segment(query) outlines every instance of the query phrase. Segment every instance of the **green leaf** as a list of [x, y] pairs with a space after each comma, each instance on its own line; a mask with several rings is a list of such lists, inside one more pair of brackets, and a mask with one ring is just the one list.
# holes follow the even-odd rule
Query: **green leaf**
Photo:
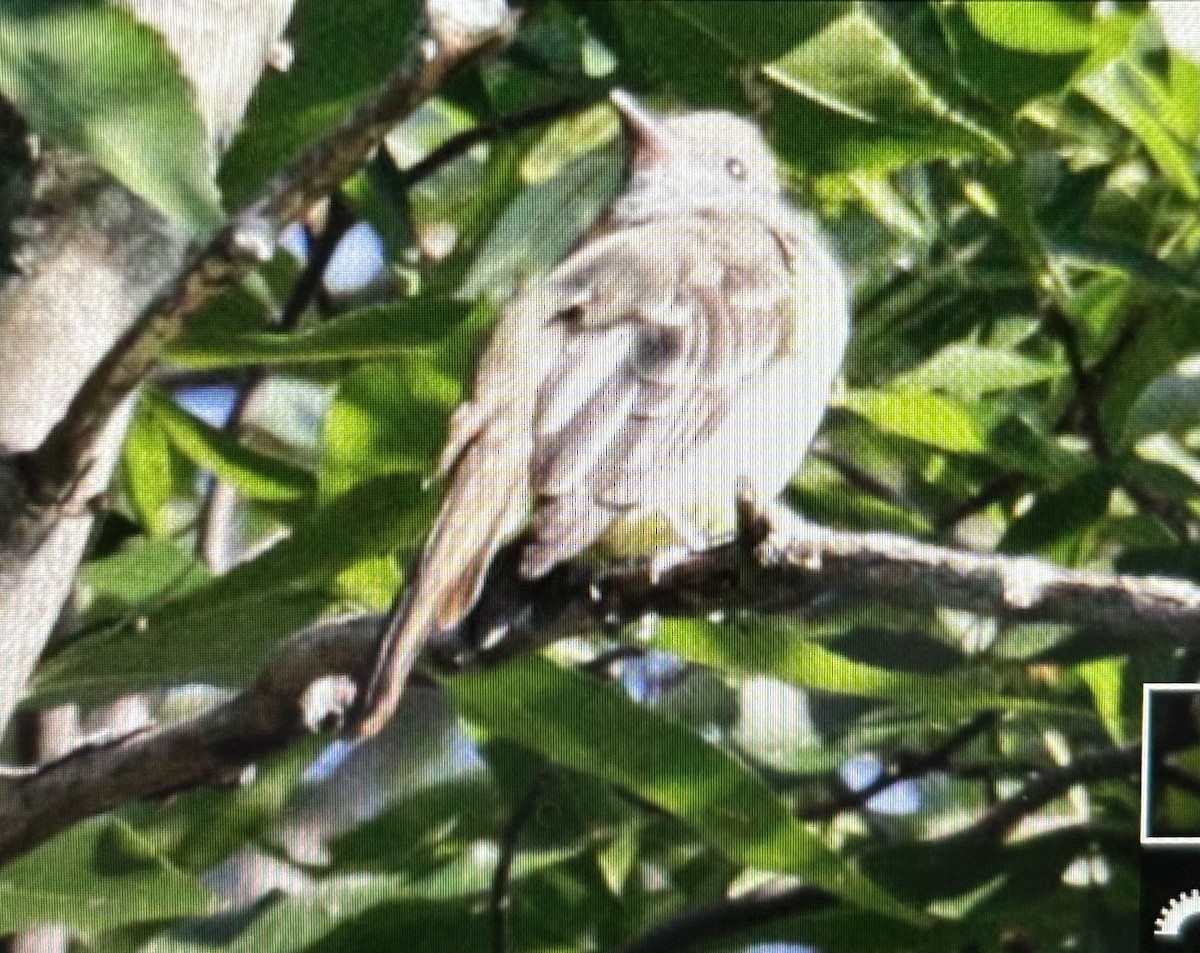
[[1144, 437], [1158, 433], [1180, 433], [1200, 425], [1200, 355], [1194, 355], [1181, 361], [1174, 367], [1153, 380], [1140, 394], [1129, 409], [1119, 444], [1123, 448], [1131, 447]]
[[[232, 939], [219, 945], [225, 953], [294, 953], [314, 947], [341, 925], [352, 923], [372, 908], [406, 894], [404, 880], [395, 876], [351, 877], [331, 876], [297, 896], [276, 895], [266, 900]], [[157, 936], [150, 947], [157, 953], [211, 953], [215, 942], [210, 938], [196, 935], [196, 931], [180, 930]]]
[[186, 412], [167, 396], [154, 388], [147, 388], [142, 395], [142, 405], [155, 419], [181, 453], [200, 467], [235, 487], [248, 498], [262, 501], [291, 502], [310, 497], [315, 490], [316, 480], [307, 470], [281, 459], [257, 452], [244, 445], [234, 436], [217, 429]]
[[1113, 62], [1088, 76], [1079, 85], [1079, 90], [1096, 105], [1137, 137], [1163, 173], [1190, 200], [1200, 199], [1200, 184], [1196, 179], [1194, 151], [1182, 142], [1169, 124], [1172, 97], [1161, 81], [1142, 66], [1127, 59]]
[[[1056, 259], [1078, 269], [1116, 276], [1127, 276], [1159, 286], [1173, 293], [1192, 298], [1200, 295], [1200, 288], [1187, 272], [1161, 259], [1134, 246], [1113, 240], [1102, 240], [1080, 235], [1060, 235], [1047, 242], [1047, 248]], [[1083, 289], [1076, 287], [1071, 291], [1078, 295]]]
[[446, 437], [448, 414], [462, 394], [458, 382], [440, 373], [428, 360], [416, 358], [364, 367], [346, 376], [327, 414], [324, 426], [324, 451], [321, 481], [323, 492], [337, 492], [366, 475], [405, 470], [428, 474]]
[[774, 792], [738, 760], [676, 723], [636, 705], [624, 693], [539, 658], [525, 658], [495, 671], [452, 679], [446, 683], [460, 712], [487, 731], [514, 740], [557, 762], [629, 790], [686, 823], [715, 848], [740, 865], [797, 875], [854, 903], [911, 922], [921, 922], [921, 915], [903, 906], [857, 872], [795, 818]]
[[882, 431], [917, 441], [953, 453], [981, 453], [987, 448], [978, 422], [966, 406], [950, 398], [909, 388], [893, 392], [863, 389], [851, 390], [842, 398], [841, 405], [864, 417]]
[[1120, 656], [1095, 660], [1079, 666], [1075, 669], [1087, 685], [1093, 697], [1097, 711], [1111, 740], [1117, 745], [1126, 744], [1130, 730], [1124, 721], [1122, 703], [1123, 686], [1128, 660]]
[[617, 192], [620, 180], [620, 164], [612, 151], [592, 153], [567, 165], [553, 177], [526, 187], [508, 206], [483, 245], [463, 283], [460, 293], [465, 298], [476, 298], [488, 293], [494, 300], [508, 299], [525, 276], [543, 272], [561, 260]]
[[139, 407], [135, 413], [126, 434], [122, 450], [122, 470], [123, 484], [140, 522], [150, 534], [161, 535], [168, 529], [162, 517], [162, 510], [171, 498], [174, 485], [170, 446], [164, 429], [145, 408]]
[[1013, 113], [1032, 100], [1062, 91], [1097, 49], [1089, 44], [1086, 48], [1051, 54], [1043, 51], [1022, 50], [988, 38], [973, 21], [968, 7], [984, 4], [938, 5], [933, 9], [954, 55], [955, 70], [964, 81], [1001, 109]]
[[73, 642], [40, 666], [30, 691], [41, 699], [105, 700], [134, 690], [192, 681], [236, 686], [255, 673], [278, 638], [292, 633], [329, 605], [326, 584], [345, 566], [366, 555], [386, 553], [420, 540], [431, 515], [432, 495], [422, 496], [417, 477], [404, 475], [370, 481], [331, 501], [294, 528], [292, 534], [257, 558], [202, 587], [139, 616], [131, 625]]
[[1061, 362], [1031, 358], [1011, 349], [961, 343], [944, 348], [920, 366], [892, 380], [893, 387], [923, 391], [943, 391], [953, 396], [968, 399], [995, 392], [1015, 389], [1059, 377], [1067, 371]]
[[419, 7], [413, 0], [360, 0], [347, 4], [331, 4], [318, 0], [300, 0], [289, 22], [288, 37], [295, 51], [295, 60], [286, 72], [265, 75], [252, 100], [243, 123], [220, 169], [220, 179], [229, 205], [242, 204], [285, 160], [334, 126], [405, 57]]
[[156, 852], [148, 842], [123, 821], [99, 817], [74, 826], [0, 870], [0, 933], [8, 934], [37, 924], [62, 923], [82, 930], [109, 929], [123, 925], [205, 913], [215, 906], [215, 900], [196, 878], [179, 870]]
[[211, 868], [256, 839], [269, 839], [272, 826], [279, 822], [287, 806], [305, 782], [305, 771], [328, 744], [328, 739], [315, 735], [287, 747], [282, 753], [257, 763], [252, 783], [231, 787], [193, 789], [134, 813], [140, 831], [177, 864], [189, 870], [200, 872]]
[[423, 297], [394, 304], [372, 306], [352, 311], [308, 330], [282, 334], [265, 331], [245, 331], [230, 333], [221, 327], [188, 334], [171, 346], [167, 356], [172, 363], [189, 368], [207, 369], [258, 364], [274, 366], [348, 360], [361, 361], [389, 359], [437, 342], [452, 332], [469, 311], [465, 303], [448, 299]]
[[[835, 169], [888, 169], [924, 158], [981, 155], [1007, 162], [1012, 156], [1006, 133], [985, 121], [979, 111], [968, 109], [957, 92], [922, 69], [871, 15], [858, 8], [761, 70], [764, 76], [797, 98], [783, 114], [789, 121], [787, 128], [803, 131], [799, 136], [781, 138], [780, 145], [802, 161]], [[823, 130], [819, 137], [808, 133], [814, 127]]]
[[[805, 638], [796, 627], [766, 619], [755, 619], [752, 624], [722, 625], [696, 620], [661, 620], [655, 625], [649, 641], [654, 647], [696, 663], [746, 675], [764, 675], [799, 687], [864, 698], [871, 698], [918, 706], [945, 716], [976, 713], [982, 710], [1016, 711], [1025, 707], [1025, 700], [1001, 694], [990, 689], [985, 678], [955, 674], [939, 676], [893, 670], [855, 661]], [[1030, 705], [1029, 710], [1047, 711], [1045, 706]]]
[[1043, 0], [1025, 0], [1018, 4], [989, 2], [985, 0], [970, 0], [965, 5], [969, 17], [981, 34], [993, 42], [1012, 49], [1045, 54], [1055, 54], [1089, 51], [1095, 42], [1090, 16], [1091, 3], [1066, 3]]
[[151, 539], [136, 537], [126, 543], [115, 554], [83, 563], [76, 588], [77, 608], [82, 615], [81, 620], [126, 612], [166, 592], [177, 595], [204, 583], [209, 577], [206, 569], [174, 539]]
[[1102, 470], [1085, 470], [1077, 477], [1058, 487], [1043, 489], [1029, 508], [1010, 523], [997, 549], [1004, 552], [1037, 552], [1064, 565], [1077, 565], [1080, 561], [1087, 534], [1092, 524], [1106, 513], [1112, 488], [1110, 478]]
[[340, 867], [377, 871], [423, 873], [445, 861], [446, 855], [469, 850], [471, 844], [494, 835], [504, 821], [505, 807], [493, 781], [481, 773], [420, 789], [389, 805], [385, 811], [334, 839], [330, 846], [335, 861]]
[[0, 6], [0, 94], [11, 101], [36, 133], [77, 148], [165, 215], [184, 221], [199, 231], [210, 228], [220, 220], [220, 201], [209, 170], [211, 159], [204, 122], [197, 109], [195, 93], [163, 39], [126, 12], [96, 0], [5, 0]]
[[785, 4], [760, 0], [722, 0], [697, 3], [686, 0], [623, 0], [607, 4], [580, 4], [582, 11], [594, 20], [602, 35], [608, 26], [625, 60], [654, 80], [663, 81], [692, 102], [743, 109], [746, 105], [746, 90], [739, 78], [754, 66], [780, 56], [801, 39], [811, 34], [847, 6], [842, 3], [814, 2]]
[[979, 170], [976, 181], [967, 186], [968, 196], [977, 195], [981, 198], [985, 213], [993, 216], [1010, 235], [1027, 261], [1032, 272], [1040, 282], [1044, 276], [1052, 280], [1053, 288], [1066, 292], [1070, 286], [1066, 275], [1059, 262], [1048, 254], [1045, 236], [1035, 210], [1033, 187], [1029, 180], [1029, 170], [1023, 161], [986, 165]]

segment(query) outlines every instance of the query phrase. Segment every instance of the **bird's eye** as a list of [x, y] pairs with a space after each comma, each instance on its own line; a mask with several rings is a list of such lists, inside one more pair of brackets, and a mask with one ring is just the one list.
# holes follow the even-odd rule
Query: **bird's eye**
[[728, 174], [734, 179], [738, 181], [742, 181], [746, 178], [747, 172], [746, 166], [742, 160], [735, 156], [731, 156], [726, 160], [725, 165]]

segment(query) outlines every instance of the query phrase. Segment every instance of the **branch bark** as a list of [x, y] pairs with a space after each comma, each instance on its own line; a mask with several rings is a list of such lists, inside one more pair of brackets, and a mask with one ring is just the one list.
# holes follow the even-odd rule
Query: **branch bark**
[[[633, 621], [646, 614], [702, 617], [737, 606], [798, 604], [820, 591], [841, 587], [902, 606], [947, 605], [1001, 617], [1080, 623], [1138, 635], [1150, 632], [1191, 640], [1200, 622], [1200, 587], [1180, 581], [1067, 570], [1030, 559], [959, 552], [885, 534], [836, 532], [809, 525], [779, 507], [756, 508], [744, 503], [748, 544], [737, 543], [694, 555], [662, 574], [643, 568], [626, 568], [597, 581], [588, 570], [571, 564], [535, 582], [516, 578], [517, 547], [501, 555], [476, 612], [468, 619], [461, 639], [486, 648], [465, 651], [461, 640], [428, 647], [423, 664], [443, 674], [495, 664], [558, 638]], [[340, 726], [373, 668], [379, 616], [367, 615], [313, 625], [280, 644], [251, 687], [221, 706], [192, 720], [110, 742], [87, 746], [32, 773], [0, 782], [0, 862], [32, 847], [77, 820], [137, 800], [204, 785], [230, 783], [251, 763], [306, 735]], [[979, 832], [998, 837], [1025, 813], [1093, 775], [1085, 772], [1034, 782], [1029, 794], [983, 819]], [[1124, 769], [1134, 755], [1125, 751], [1098, 755], [1101, 770]]]

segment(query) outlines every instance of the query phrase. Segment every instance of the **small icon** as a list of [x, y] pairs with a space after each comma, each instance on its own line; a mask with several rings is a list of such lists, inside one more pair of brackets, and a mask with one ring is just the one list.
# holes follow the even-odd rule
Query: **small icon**
[[1181, 892], [1178, 898], [1173, 898], [1162, 908], [1160, 916], [1155, 922], [1155, 929], [1154, 933], [1155, 937], [1181, 939], [1183, 935], [1183, 929], [1191, 918], [1200, 915], [1200, 889], [1194, 889], [1189, 892]]

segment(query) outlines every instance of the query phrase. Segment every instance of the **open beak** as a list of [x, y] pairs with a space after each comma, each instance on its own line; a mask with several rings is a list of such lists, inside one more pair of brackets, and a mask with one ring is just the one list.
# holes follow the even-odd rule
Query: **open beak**
[[669, 161], [673, 151], [673, 138], [665, 126], [663, 118], [643, 105], [629, 93], [620, 89], [614, 89], [609, 94], [609, 99], [620, 115], [633, 147], [632, 154], [636, 165], [655, 165]]

